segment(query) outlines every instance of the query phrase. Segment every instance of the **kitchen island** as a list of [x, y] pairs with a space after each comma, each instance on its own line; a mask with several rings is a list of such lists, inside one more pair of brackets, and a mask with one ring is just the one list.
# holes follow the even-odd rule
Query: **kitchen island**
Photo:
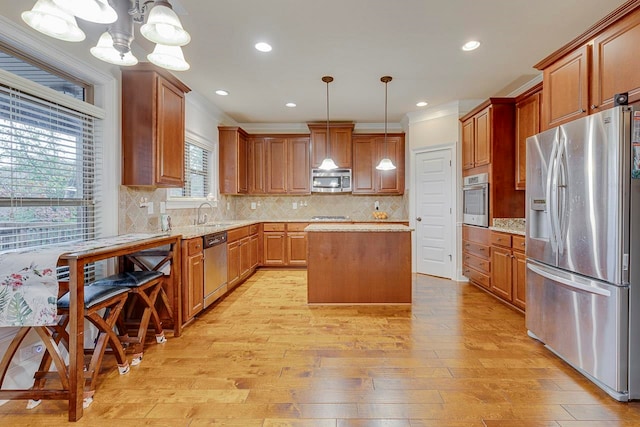
[[412, 300], [411, 255], [411, 229], [403, 224], [312, 224], [305, 228], [308, 237], [307, 260], [308, 304], [410, 304]]

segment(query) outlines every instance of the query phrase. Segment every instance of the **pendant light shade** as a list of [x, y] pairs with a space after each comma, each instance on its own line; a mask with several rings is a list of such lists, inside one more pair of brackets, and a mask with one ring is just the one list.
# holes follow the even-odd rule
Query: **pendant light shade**
[[108, 0], [53, 0], [57, 5], [71, 13], [77, 17], [90, 22], [105, 24], [109, 24], [114, 22], [119, 18], [114, 8], [109, 5]]
[[151, 54], [147, 55], [147, 59], [154, 64], [167, 69], [177, 71], [187, 71], [191, 66], [185, 61], [182, 49], [178, 46], [168, 46], [160, 44], [157, 44], [154, 50]]
[[380, 79], [385, 85], [385, 102], [384, 125], [384, 149], [385, 155], [383, 159], [379, 163], [376, 167], [377, 170], [387, 171], [396, 169], [396, 167], [393, 163], [388, 157], [387, 150], [387, 86], [388, 82], [392, 80], [392, 76], [384, 76]]
[[324, 159], [318, 169], [325, 170], [333, 170], [338, 168], [338, 166], [331, 157], [330, 131], [329, 112], [329, 85], [333, 80], [333, 76], [323, 76], [322, 81], [326, 83], [326, 102], [327, 120], [326, 145], [327, 157]]
[[124, 54], [123, 54], [114, 48], [112, 36], [108, 32], [104, 32], [101, 36], [96, 46], [91, 48], [90, 51], [93, 56], [101, 60], [112, 64], [124, 66], [132, 66], [138, 63], [137, 59], [130, 51]]
[[38, 0], [30, 11], [26, 11], [21, 14], [22, 19], [32, 28], [46, 35], [63, 41], [78, 42], [85, 39], [85, 34], [77, 25], [76, 19], [73, 15], [57, 6], [52, 0]]
[[154, 43], [171, 46], [183, 46], [189, 43], [191, 38], [188, 32], [184, 30], [180, 21], [177, 15], [171, 8], [170, 4], [165, 1], [156, 1], [156, 3], [150, 12], [146, 23], [140, 29], [141, 34], [146, 38]]

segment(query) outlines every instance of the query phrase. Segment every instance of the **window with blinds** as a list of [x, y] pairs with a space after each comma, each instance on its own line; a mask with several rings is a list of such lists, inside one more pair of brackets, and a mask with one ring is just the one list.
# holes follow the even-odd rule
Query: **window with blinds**
[[96, 198], [99, 175], [97, 169], [101, 162], [96, 142], [96, 118], [92, 115], [72, 109], [54, 101], [32, 95], [5, 83], [0, 78], [0, 250], [51, 244], [64, 241], [83, 240], [94, 238], [99, 220], [99, 208]]
[[211, 151], [197, 144], [187, 141], [185, 144], [185, 183], [184, 188], [170, 189], [168, 193], [169, 197], [174, 198], [206, 198], [211, 192], [212, 182]]

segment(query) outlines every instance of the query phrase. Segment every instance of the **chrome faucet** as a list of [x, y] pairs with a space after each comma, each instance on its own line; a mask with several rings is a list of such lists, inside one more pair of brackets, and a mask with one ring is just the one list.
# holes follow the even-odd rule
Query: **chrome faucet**
[[208, 202], [204, 202], [200, 204], [201, 205], [197, 208], [197, 212], [196, 225], [206, 224], [207, 220], [207, 215], [208, 214], [204, 213], [201, 218], [200, 212], [201, 208], [206, 205], [208, 205], [210, 209], [213, 209], [213, 206]]

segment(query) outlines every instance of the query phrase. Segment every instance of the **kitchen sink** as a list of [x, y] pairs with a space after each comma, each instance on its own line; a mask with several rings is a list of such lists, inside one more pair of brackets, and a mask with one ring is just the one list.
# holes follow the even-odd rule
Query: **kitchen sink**
[[338, 221], [341, 220], [347, 220], [350, 218], [347, 216], [341, 216], [317, 215], [319, 216], [314, 216], [313, 215], [312, 220], [325, 220], [329, 221], [334, 220]]

